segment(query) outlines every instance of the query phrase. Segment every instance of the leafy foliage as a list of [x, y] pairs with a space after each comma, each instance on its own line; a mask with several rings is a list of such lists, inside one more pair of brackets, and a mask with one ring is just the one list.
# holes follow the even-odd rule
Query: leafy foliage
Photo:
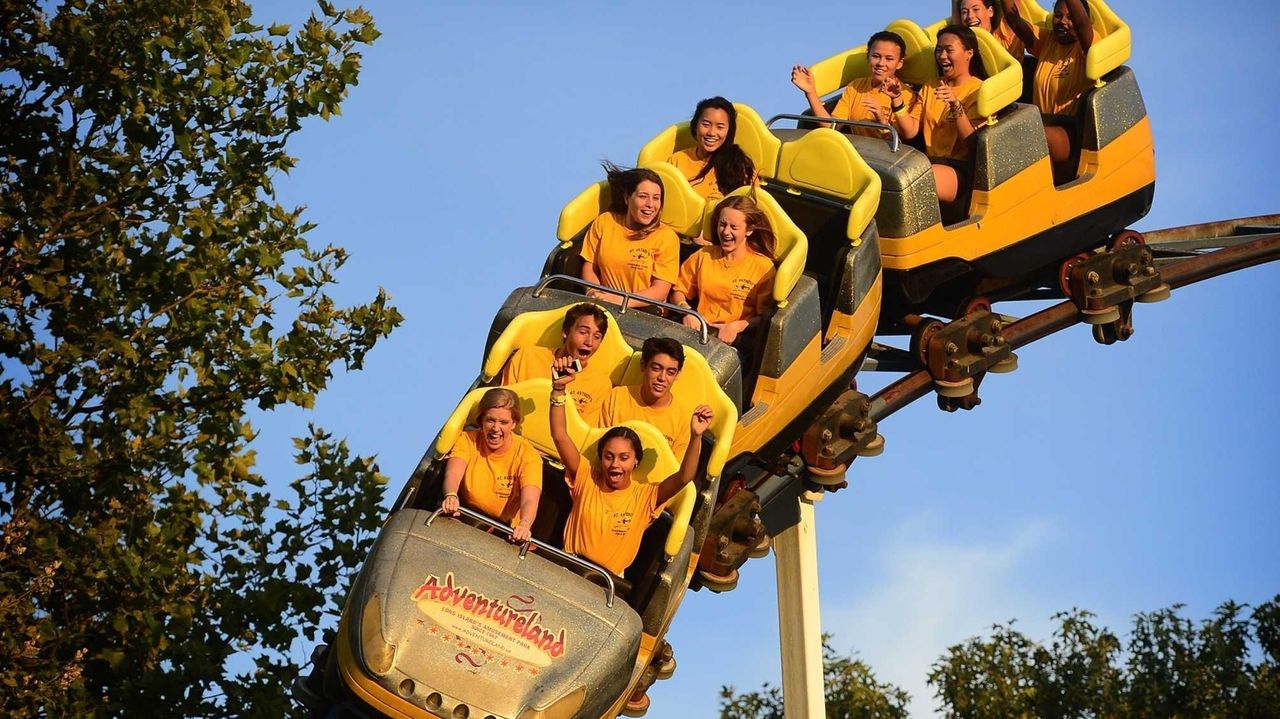
[[[1198, 626], [1180, 614], [1181, 606], [1137, 615], [1127, 645], [1107, 629], [1094, 626], [1092, 614], [1079, 609], [1054, 615], [1057, 626], [1048, 644], [1035, 641], [1007, 624], [994, 626], [990, 638], [975, 638], [954, 646], [933, 666], [929, 679], [944, 715], [961, 719], [1003, 719], [1009, 717], [1121, 717], [1238, 718], [1280, 716], [1280, 595], [1248, 612], [1246, 606], [1227, 601]], [[827, 717], [906, 717], [907, 694], [889, 684], [877, 682], [869, 668], [859, 660], [837, 656], [824, 641]], [[738, 694], [730, 686], [721, 689], [721, 719], [780, 719], [784, 716], [781, 690], [766, 684], [761, 691]]]
[[297, 441], [297, 461], [308, 469], [284, 498], [271, 498], [254, 466], [252, 410], [311, 405], [337, 365], [358, 370], [367, 352], [401, 321], [382, 291], [368, 304], [339, 308], [325, 292], [348, 255], [339, 247], [310, 248], [302, 208], [285, 208], [273, 200], [272, 178], [295, 164], [284, 146], [307, 118], [335, 114], [361, 68], [358, 48], [378, 35], [364, 10], [340, 10], [325, 2], [301, 28], [255, 26], [249, 5], [237, 0], [0, 0], [0, 418], [0, 684], [0, 712], [7, 716], [285, 714], [289, 669], [281, 658], [299, 636], [311, 636], [377, 525], [382, 479], [375, 464], [316, 427]]
[[1137, 615], [1126, 646], [1112, 632], [1093, 626], [1091, 613], [1078, 610], [1058, 614], [1053, 640], [1046, 646], [1030, 639], [1008, 625], [996, 626], [990, 639], [975, 638], [950, 648], [928, 676], [948, 716], [962, 718], [1056, 716], [1083, 717], [1255, 717], [1280, 715], [1280, 685], [1275, 638], [1280, 632], [1280, 599], [1280, 595], [1245, 616], [1245, 606], [1227, 601], [1198, 627], [1180, 614], [1181, 606]]
[[[826, 691], [827, 716], [836, 719], [904, 719], [908, 716], [906, 707], [910, 697], [906, 692], [890, 684], [878, 682], [869, 666], [859, 659], [839, 656], [829, 644], [830, 635], [823, 635], [824, 680]], [[760, 691], [739, 694], [730, 686], [721, 687], [721, 719], [784, 719], [783, 692], [777, 687], [765, 684]]]

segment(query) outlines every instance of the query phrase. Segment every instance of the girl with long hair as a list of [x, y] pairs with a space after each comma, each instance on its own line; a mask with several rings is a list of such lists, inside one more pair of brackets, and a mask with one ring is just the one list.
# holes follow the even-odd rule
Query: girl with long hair
[[[694, 300], [696, 310], [716, 332], [721, 341], [731, 345], [746, 331], [755, 327], [766, 315], [772, 301], [776, 239], [766, 214], [747, 196], [738, 195], [724, 199], [716, 207], [711, 217], [712, 246], [701, 248], [684, 262], [672, 298], [673, 303], [686, 307]], [[687, 326], [697, 330], [701, 326], [693, 316], [686, 315], [683, 320]]]
[[[676, 232], [660, 223], [664, 189], [660, 177], [653, 171], [641, 168], [625, 169], [604, 162], [611, 193], [609, 208], [598, 216], [587, 231], [581, 250], [581, 279], [652, 300], [665, 300], [677, 276], [679, 263], [679, 239]], [[588, 297], [621, 304], [621, 296], [611, 292], [592, 289], [587, 292]], [[630, 302], [632, 308], [649, 304], [643, 300]]]

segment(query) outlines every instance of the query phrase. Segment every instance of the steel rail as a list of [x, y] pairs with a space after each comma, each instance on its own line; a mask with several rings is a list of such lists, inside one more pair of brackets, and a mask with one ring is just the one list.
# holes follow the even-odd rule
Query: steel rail
[[[1242, 269], [1280, 259], [1280, 231], [1256, 236], [1247, 242], [1177, 261], [1161, 269], [1161, 278], [1172, 290]], [[1013, 350], [1082, 322], [1083, 318], [1075, 304], [1068, 300], [1016, 321], [1006, 327], [1003, 335]], [[879, 422], [931, 392], [934, 383], [927, 370], [918, 370], [890, 384], [873, 395], [870, 401], [870, 419]], [[1208, 223], [1223, 226], [1229, 223]], [[1229, 221], [1238, 225], [1242, 220]]]

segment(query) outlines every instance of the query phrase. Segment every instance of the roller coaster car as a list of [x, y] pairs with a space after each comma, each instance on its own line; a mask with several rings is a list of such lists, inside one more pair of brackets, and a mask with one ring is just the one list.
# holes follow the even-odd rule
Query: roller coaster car
[[[885, 274], [885, 293], [881, 333], [905, 332], [904, 316], [917, 312], [952, 317], [962, 315], [968, 299], [984, 295], [994, 300], [1018, 297], [1038, 287], [1058, 288], [1057, 274], [1066, 258], [1104, 245], [1108, 238], [1147, 213], [1154, 193], [1155, 169], [1151, 128], [1133, 71], [1122, 65], [1130, 53], [1130, 29], [1102, 1], [1090, 0], [1098, 36], [1086, 57], [1086, 74], [1095, 83], [1080, 102], [1074, 179], [1056, 186], [1038, 109], [1016, 101], [1023, 91], [1023, 68], [990, 34], [977, 29], [982, 57], [990, 76], [979, 91], [977, 107], [987, 123], [970, 139], [971, 192], [954, 206], [940, 208], [927, 157], [917, 149], [874, 138], [847, 135], [847, 139], [884, 184], [876, 217]], [[886, 28], [901, 35], [909, 47], [900, 77], [917, 87], [936, 80], [933, 48], [941, 22], [925, 30], [909, 20], [897, 20]], [[867, 72], [865, 45], [829, 58], [812, 66], [819, 94], [832, 93]], [[1031, 20], [1048, 29], [1049, 16], [1032, 1], [1022, 1]], [[802, 129], [774, 131], [781, 140], [795, 140], [807, 133]]]
[[[520, 548], [508, 542], [509, 527], [466, 509], [458, 520], [438, 513], [445, 458], [455, 439], [474, 416], [485, 386], [471, 390], [457, 406], [399, 497], [349, 595], [335, 639], [310, 678], [295, 684], [297, 695], [319, 716], [336, 709], [338, 716], [556, 718], [616, 716], [642, 681], [651, 682], [669, 653], [661, 640], [687, 587], [696, 557], [694, 537], [688, 530], [700, 483], [686, 485], [647, 531], [637, 558], [624, 577], [557, 549], [569, 507], [569, 498], [550, 432], [548, 412], [549, 379], [532, 379], [509, 386], [521, 398], [521, 434], [546, 456], [543, 492], [532, 542]], [[646, 450], [632, 481], [655, 483], [675, 472], [678, 463], [660, 432], [648, 423], [625, 422], [638, 433]], [[498, 345], [545, 334], [543, 326], [558, 328], [564, 309], [522, 317]], [[566, 408], [568, 431], [584, 456], [596, 456], [596, 445], [605, 430], [587, 427], [570, 403]], [[732, 412], [712, 425], [725, 447], [713, 443], [701, 474], [722, 468], [736, 417]], [[616, 338], [592, 360], [615, 363], [619, 377], [627, 377], [638, 360]], [[690, 350], [689, 366], [673, 388], [693, 394], [710, 374], [699, 354]], [[712, 384], [709, 400], [724, 407], [729, 401]]]

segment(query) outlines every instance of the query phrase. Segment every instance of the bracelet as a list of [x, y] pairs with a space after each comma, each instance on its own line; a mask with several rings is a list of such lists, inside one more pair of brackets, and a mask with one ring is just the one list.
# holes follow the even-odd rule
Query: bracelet
[[457, 496], [458, 498], [458, 493], [456, 492], [446, 492], [444, 496], [445, 499], [452, 497], [456, 498]]
[[551, 406], [561, 407], [565, 406], [566, 402], [566, 395], [563, 393], [559, 395], [552, 394], [549, 399]]
[[906, 106], [904, 102], [903, 104], [895, 108], [891, 104], [891, 111], [894, 116], [898, 116], [902, 114], [906, 111]]

